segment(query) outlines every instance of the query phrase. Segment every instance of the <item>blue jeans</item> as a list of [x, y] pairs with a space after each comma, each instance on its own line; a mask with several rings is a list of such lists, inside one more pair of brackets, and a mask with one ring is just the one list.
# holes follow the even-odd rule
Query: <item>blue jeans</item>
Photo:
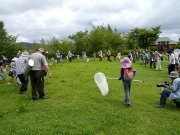
[[130, 100], [130, 91], [131, 85], [131, 81], [126, 81], [122, 80], [125, 94], [125, 102], [126, 104], [130, 104], [131, 103]]
[[6, 78], [4, 74], [1, 75], [2, 80], [6, 80], [4, 79]]
[[171, 92], [167, 90], [163, 90], [161, 94], [160, 103], [162, 105], [166, 105], [166, 100], [169, 96]]
[[61, 57], [57, 57], [57, 63], [60, 62], [61, 62]]

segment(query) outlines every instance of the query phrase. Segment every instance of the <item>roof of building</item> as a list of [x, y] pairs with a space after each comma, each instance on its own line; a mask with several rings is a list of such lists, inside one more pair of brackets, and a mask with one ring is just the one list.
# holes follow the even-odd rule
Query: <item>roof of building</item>
[[165, 42], [169, 41], [169, 45], [173, 44], [177, 44], [178, 43], [172, 40], [168, 37], [159, 37], [154, 44], [154, 45], [158, 45], [158, 42], [167, 41]]

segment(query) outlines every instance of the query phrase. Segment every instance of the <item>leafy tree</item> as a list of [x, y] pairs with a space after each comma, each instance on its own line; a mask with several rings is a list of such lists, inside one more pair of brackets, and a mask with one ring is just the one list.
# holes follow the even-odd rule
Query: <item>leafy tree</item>
[[94, 29], [90, 31], [89, 38], [89, 42], [91, 46], [91, 52], [99, 52], [97, 51], [102, 50], [104, 49], [104, 45], [105, 41], [104, 39], [106, 31], [106, 28], [102, 26], [96, 26], [98, 27], [94, 27]]
[[68, 38], [72, 40], [73, 41], [75, 46], [76, 46], [76, 50], [77, 52], [81, 52], [85, 50], [87, 51], [88, 49], [89, 51], [88, 46], [88, 40], [87, 35], [88, 37], [88, 32], [86, 29], [85, 32], [80, 31], [73, 35], [68, 36]]
[[22, 51], [26, 48], [25, 47], [21, 45], [19, 47], [16, 43], [16, 42], [18, 35], [16, 36], [9, 35], [4, 27], [4, 22], [0, 21], [0, 53], [3, 54], [3, 53], [6, 54], [6, 57], [7, 55], [8, 59], [12, 59], [12, 57], [16, 56], [18, 51]]
[[131, 33], [128, 33], [124, 35], [125, 39], [125, 43], [126, 43], [128, 49], [133, 49], [138, 47], [138, 41], [131, 37]]
[[57, 50], [59, 50], [61, 54], [62, 55], [64, 56], [62, 57], [66, 56], [68, 51], [72, 51], [71, 52], [75, 51], [75, 47], [73, 43], [67, 40], [62, 40], [56, 39], [54, 36], [51, 41], [50, 43], [49, 41], [48, 48], [49, 52], [55, 57], [55, 54]]
[[41, 47], [41, 45], [35, 41], [34, 40], [32, 53], [36, 52], [37, 49]]
[[154, 28], [151, 28], [151, 30], [147, 30], [146, 28], [141, 29], [136, 27], [135, 29], [131, 30], [130, 37], [128, 38], [131, 38], [137, 41], [140, 48], [141, 47], [145, 49], [147, 49], [149, 45], [156, 41], [158, 39], [160, 32], [161, 34], [160, 26], [158, 26]]

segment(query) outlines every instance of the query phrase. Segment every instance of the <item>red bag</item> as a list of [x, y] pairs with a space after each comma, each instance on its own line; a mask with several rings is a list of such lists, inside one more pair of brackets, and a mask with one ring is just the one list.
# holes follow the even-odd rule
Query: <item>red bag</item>
[[134, 69], [130, 67], [131, 68], [128, 68], [124, 69], [124, 76], [123, 76], [125, 81], [132, 81], [135, 75], [134, 72], [135, 74], [135, 70]]

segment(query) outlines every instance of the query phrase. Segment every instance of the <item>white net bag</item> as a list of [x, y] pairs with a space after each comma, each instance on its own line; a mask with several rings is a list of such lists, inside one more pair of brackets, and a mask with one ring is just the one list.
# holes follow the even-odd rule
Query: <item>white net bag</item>
[[106, 78], [104, 74], [100, 72], [96, 73], [94, 76], [94, 80], [99, 88], [103, 96], [105, 96], [109, 91], [108, 86], [108, 82], [107, 84]]

